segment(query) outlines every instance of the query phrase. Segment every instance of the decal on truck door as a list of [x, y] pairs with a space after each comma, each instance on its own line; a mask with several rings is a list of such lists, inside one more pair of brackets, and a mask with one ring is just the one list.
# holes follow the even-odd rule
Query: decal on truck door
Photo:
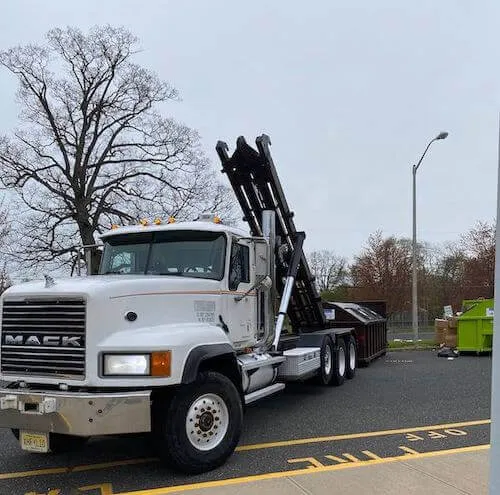
[[215, 301], [194, 301], [194, 309], [197, 320], [201, 323], [215, 323]]

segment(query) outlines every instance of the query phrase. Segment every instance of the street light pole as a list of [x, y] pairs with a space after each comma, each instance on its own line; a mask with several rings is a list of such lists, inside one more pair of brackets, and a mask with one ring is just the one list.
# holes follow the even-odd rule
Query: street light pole
[[417, 281], [417, 237], [416, 214], [416, 177], [417, 171], [423, 160], [429, 148], [434, 141], [444, 139], [448, 136], [448, 132], [441, 132], [429, 142], [425, 150], [417, 164], [412, 166], [413, 186], [413, 225], [412, 248], [412, 325], [415, 345], [417, 344], [419, 336], [418, 321], [418, 304]]

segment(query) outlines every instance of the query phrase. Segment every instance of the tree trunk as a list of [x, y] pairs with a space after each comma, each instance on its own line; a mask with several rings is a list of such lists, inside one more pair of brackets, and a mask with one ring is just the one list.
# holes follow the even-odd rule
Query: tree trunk
[[[94, 234], [93, 230], [91, 226], [88, 222], [84, 222], [82, 225], [79, 221], [79, 229], [82, 241], [84, 246], [89, 246], [84, 248], [85, 261], [88, 275], [94, 275], [98, 273], [100, 262], [101, 254], [95, 245], [96, 243]], [[90, 261], [90, 268], [89, 265], [89, 259]]]

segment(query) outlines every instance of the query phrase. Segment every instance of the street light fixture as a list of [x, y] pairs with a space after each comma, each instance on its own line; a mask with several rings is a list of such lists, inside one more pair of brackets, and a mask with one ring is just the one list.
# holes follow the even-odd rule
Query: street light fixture
[[417, 245], [416, 222], [416, 173], [426, 154], [429, 148], [434, 141], [446, 139], [448, 135], [448, 132], [441, 132], [429, 142], [425, 150], [417, 164], [413, 166], [412, 170], [413, 180], [413, 229], [412, 252], [412, 325], [415, 345], [417, 344], [419, 336], [418, 321], [418, 307], [417, 284]]

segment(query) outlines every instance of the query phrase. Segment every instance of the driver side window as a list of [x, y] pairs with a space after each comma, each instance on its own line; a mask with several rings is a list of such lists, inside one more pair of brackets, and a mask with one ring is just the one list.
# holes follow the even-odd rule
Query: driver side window
[[111, 266], [111, 271], [115, 273], [129, 273], [133, 271], [133, 253], [124, 251], [125, 252], [119, 252], [112, 257]]
[[236, 291], [240, 283], [250, 283], [249, 248], [250, 247], [241, 244], [233, 243], [231, 250], [231, 258], [229, 276], [229, 290]]

